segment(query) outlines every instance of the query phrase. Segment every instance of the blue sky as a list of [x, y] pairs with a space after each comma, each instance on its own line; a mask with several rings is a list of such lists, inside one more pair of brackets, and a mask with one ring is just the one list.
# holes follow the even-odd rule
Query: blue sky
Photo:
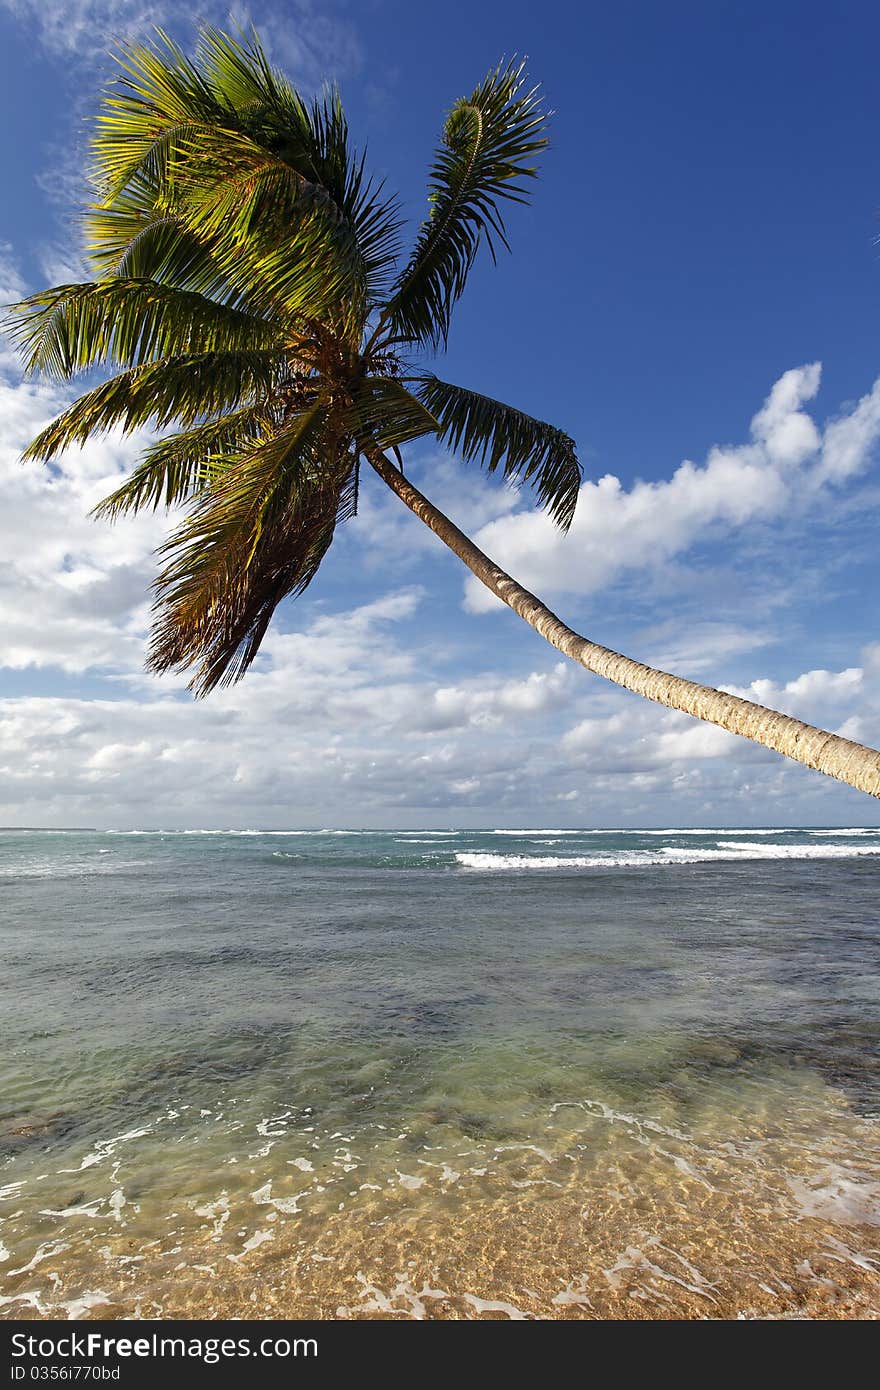
[[[442, 10], [390, 0], [292, 0], [250, 7], [274, 58], [308, 89], [330, 76], [339, 80], [355, 134], [416, 222], [424, 210], [424, 174], [446, 108], [504, 54], [525, 53], [555, 112], [553, 138], [531, 208], [511, 217], [512, 258], [478, 263], [439, 372], [558, 423], [576, 437], [587, 476], [574, 527], [563, 541], [529, 503], [429, 446], [410, 451], [412, 476], [498, 559], [587, 635], [642, 659], [745, 694], [871, 744], [880, 741], [880, 640], [875, 596], [880, 409], [880, 160], [876, 124], [876, 55], [880, 24], [875, 5], [639, 3], [610, 5], [449, 3]], [[137, 453], [132, 441], [102, 440], [67, 458], [57, 475], [17, 463], [21, 446], [66, 399], [57, 386], [20, 382], [8, 352], [1, 359], [0, 469], [5, 503], [0, 529], [0, 823], [128, 825], [723, 825], [880, 823], [873, 802], [749, 745], [620, 693], [562, 661], [511, 614], [487, 606], [458, 566], [376, 481], [306, 597], [281, 609], [258, 665], [242, 686], [194, 706], [180, 683], [142, 675], [151, 551], [168, 525], [163, 517], [107, 529], [84, 515]], [[7, 195], [0, 223], [2, 298], [79, 274], [76, 223], [90, 117], [107, 70], [108, 37], [162, 22], [187, 41], [168, 0], [0, 0], [0, 125]], [[204, 3], [205, 17], [223, 24], [227, 6]]]

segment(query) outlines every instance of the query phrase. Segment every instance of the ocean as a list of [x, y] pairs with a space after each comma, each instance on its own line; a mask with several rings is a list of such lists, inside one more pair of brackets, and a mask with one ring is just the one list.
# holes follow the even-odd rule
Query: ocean
[[880, 829], [521, 830], [0, 832], [0, 1317], [756, 1318], [876, 1318], [880, 1313], [880, 968], [878, 920]]

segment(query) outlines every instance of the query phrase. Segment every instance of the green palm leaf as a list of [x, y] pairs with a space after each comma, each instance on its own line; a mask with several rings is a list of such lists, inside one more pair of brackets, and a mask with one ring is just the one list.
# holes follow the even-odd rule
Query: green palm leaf
[[361, 449], [371, 446], [382, 448], [395, 448], [413, 439], [438, 432], [440, 424], [427, 407], [401, 383], [395, 379], [372, 376], [362, 383], [348, 414], [350, 428]]
[[309, 119], [306, 105], [291, 84], [269, 61], [254, 30], [235, 38], [211, 26], [206, 26], [199, 35], [196, 52], [198, 69], [205, 75], [206, 84], [225, 107], [241, 115], [246, 113], [251, 124], [259, 122], [285, 132], [292, 143], [298, 137], [303, 149], [308, 145]]
[[447, 119], [442, 143], [432, 166], [429, 197], [432, 211], [420, 231], [410, 259], [394, 289], [383, 316], [398, 339], [437, 347], [446, 341], [452, 308], [461, 294], [478, 249], [484, 239], [494, 259], [496, 241], [507, 248], [501, 203], [528, 201], [523, 180], [536, 176], [533, 157], [547, 145], [545, 114], [541, 110], [537, 89], [522, 93], [524, 66], [509, 65], [491, 72], [471, 96], [456, 103]]
[[147, 279], [200, 293], [224, 303], [245, 307], [241, 291], [231, 284], [214, 257], [209, 240], [197, 236], [178, 215], [168, 209], [156, 187], [137, 177], [109, 204], [90, 207], [85, 218], [85, 240], [90, 262], [98, 278]]
[[287, 595], [300, 593], [310, 584], [330, 543], [338, 520], [350, 514], [353, 497], [350, 455], [337, 460], [336, 468], [328, 471], [325, 451], [329, 421], [321, 401], [283, 430], [261, 442], [248, 454], [228, 461], [196, 505], [194, 513], [162, 549], [171, 559], [156, 581], [155, 627], [148, 664], [157, 671], [196, 666], [191, 688], [200, 694], [241, 677], [253, 660], [277, 605]]
[[244, 453], [265, 431], [269, 423], [265, 406], [261, 403], [227, 413], [218, 419], [172, 435], [158, 441], [148, 449], [140, 463], [122, 485], [100, 503], [92, 513], [97, 517], [112, 519], [124, 513], [134, 513], [147, 508], [172, 507], [203, 491], [230, 456]]
[[157, 28], [155, 43], [119, 44], [116, 55], [120, 72], [114, 86], [104, 97], [92, 145], [94, 180], [107, 202], [122, 192], [136, 174], [148, 175], [157, 186], [165, 180], [175, 149], [175, 141], [188, 129], [223, 122], [232, 113], [229, 105], [221, 100], [199, 68], [167, 34]]
[[438, 421], [440, 438], [466, 461], [476, 460], [491, 472], [502, 466], [505, 478], [534, 486], [540, 502], [564, 530], [570, 526], [578, 498], [582, 475], [573, 440], [561, 430], [490, 398], [429, 376], [424, 377], [417, 389], [418, 395]]
[[24, 460], [50, 460], [71, 445], [84, 443], [94, 434], [118, 427], [126, 434], [150, 424], [162, 429], [175, 422], [185, 426], [265, 398], [276, 384], [283, 361], [277, 352], [253, 352], [249, 353], [213, 353], [170, 359], [125, 371], [85, 393], [33, 440], [23, 455]]
[[111, 363], [118, 367], [135, 367], [166, 358], [206, 353], [282, 349], [284, 339], [277, 326], [262, 318], [219, 303], [199, 294], [147, 280], [117, 278], [107, 281], [64, 285], [35, 294], [15, 306], [10, 316], [12, 337], [23, 353], [26, 371], [41, 371], [63, 379], [97, 364]]

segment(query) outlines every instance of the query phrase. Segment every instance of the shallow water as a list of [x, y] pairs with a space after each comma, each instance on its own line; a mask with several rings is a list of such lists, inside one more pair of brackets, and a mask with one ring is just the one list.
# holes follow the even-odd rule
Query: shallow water
[[0, 985], [0, 1316], [732, 1317], [876, 1317], [880, 1311], [880, 1007], [877, 895], [880, 831], [664, 831], [518, 832], [0, 834], [0, 941], [6, 966]]

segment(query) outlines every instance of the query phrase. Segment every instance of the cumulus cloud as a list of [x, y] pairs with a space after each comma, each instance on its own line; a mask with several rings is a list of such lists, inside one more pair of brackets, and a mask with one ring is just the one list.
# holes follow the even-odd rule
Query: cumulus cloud
[[535, 714], [561, 707], [566, 703], [571, 691], [573, 668], [560, 661], [549, 671], [531, 673], [525, 680], [508, 680], [500, 684], [489, 679], [450, 686], [438, 686], [415, 716], [414, 726], [422, 730], [437, 730], [463, 726], [490, 729], [502, 725], [508, 718]]
[[809, 481], [815, 486], [827, 481], [842, 482], [862, 471], [880, 436], [880, 381], [870, 393], [865, 396], [849, 411], [844, 413], [826, 427], [820, 456]]
[[819, 432], [812, 418], [801, 408], [805, 402], [814, 398], [818, 391], [821, 377], [821, 364], [814, 363], [802, 368], [789, 370], [776, 382], [762, 408], [753, 418], [751, 428], [753, 438], [763, 449], [768, 461], [781, 467], [797, 466], [818, 451], [821, 441]]
[[762, 677], [743, 687], [724, 687], [746, 698], [790, 714], [872, 747], [880, 745], [880, 642], [863, 648], [861, 665], [834, 672], [824, 669], [813, 669], [784, 682]]
[[834, 710], [844, 702], [850, 702], [862, 694], [865, 682], [865, 673], [862, 667], [852, 667], [836, 672], [820, 669], [808, 671], [780, 685], [770, 679], [757, 679], [747, 687], [739, 689], [730, 687], [733, 693], [791, 714], [798, 712], [798, 717], [805, 717], [803, 711], [810, 710], [817, 718], [822, 709], [830, 708]]
[[[275, 633], [247, 681], [196, 705], [163, 682], [113, 698], [23, 697], [0, 699], [0, 823], [99, 824], [112, 827], [384, 825], [533, 823], [661, 823], [681, 819], [729, 824], [734, 806], [743, 824], [755, 819], [756, 798], [764, 821], [791, 821], [792, 797], [818, 822], [865, 811], [862, 798], [739, 739], [591, 680], [585, 674], [556, 662], [512, 680], [485, 670], [449, 686], [430, 667], [430, 649], [420, 647], [413, 621], [427, 598], [412, 586], [345, 611], [317, 616], [296, 632]], [[871, 648], [858, 672], [808, 672], [787, 683], [788, 697], [806, 714], [822, 709], [834, 724], [854, 713], [876, 720], [880, 705], [880, 655]], [[767, 681], [757, 681], [751, 695], [780, 695]]]
[[[789, 823], [793, 820], [857, 823], [865, 818], [865, 798], [718, 729], [650, 704], [558, 664], [509, 681], [486, 669], [451, 688], [438, 679], [413, 638], [412, 620], [425, 600], [417, 589], [405, 589], [347, 611], [318, 617], [300, 631], [279, 634], [246, 682], [196, 705], [159, 685], [118, 699], [0, 698], [0, 823], [95, 824], [111, 827], [254, 826], [283, 827], [433, 824], [538, 824]], [[880, 651], [868, 650], [859, 671], [809, 671], [777, 688], [759, 679], [748, 694], [792, 701], [801, 715], [822, 711], [836, 727], [854, 718], [880, 724]]]
[[[864, 398], [821, 431], [804, 407], [818, 392], [821, 370], [817, 363], [785, 372], [751, 422], [750, 441], [737, 446], [715, 446], [701, 466], [686, 459], [668, 480], [637, 483], [627, 489], [614, 474], [583, 484], [572, 528], [563, 536], [543, 512], [518, 510], [490, 522], [477, 533], [477, 543], [528, 587], [542, 594], [594, 592], [634, 570], [658, 570], [706, 538], [826, 505], [829, 484], [839, 486], [858, 476], [868, 464], [880, 438], [880, 378]], [[497, 606], [498, 601], [474, 579], [466, 581], [465, 607], [476, 614]]]
[[154, 565], [150, 554], [166, 530], [166, 520], [149, 515], [125, 520], [113, 527], [90, 520], [89, 510], [117, 484], [121, 472], [130, 468], [144, 440], [97, 439], [81, 450], [72, 450], [53, 468], [20, 462], [21, 451], [43, 425], [65, 406], [67, 397], [57, 386], [0, 380], [0, 491], [3, 497], [0, 543], [0, 664], [13, 668], [50, 665], [78, 672], [96, 666], [136, 668], [143, 660], [144, 605]]
[[[628, 703], [612, 715], [579, 721], [562, 736], [562, 748], [575, 764], [596, 771], [626, 775], [659, 768], [669, 769], [674, 773], [691, 766], [698, 760], [736, 756], [743, 741], [717, 727], [688, 719], [673, 712], [634, 708]], [[756, 747], [743, 744], [742, 757], [749, 756]], [[758, 750], [758, 757], [764, 757], [764, 750]]]
[[[0, 700], [0, 820], [34, 817], [46, 821], [97, 820], [108, 825], [223, 823], [314, 824], [328, 817], [342, 821], [407, 818], [413, 811], [466, 803], [482, 792], [482, 804], [495, 809], [522, 774], [523, 734], [529, 723], [558, 704], [568, 677], [559, 668], [531, 673], [522, 680], [499, 680], [488, 672], [446, 688], [431, 674], [421, 674], [424, 659], [407, 625], [423, 597], [417, 589], [406, 589], [350, 610], [316, 618], [301, 631], [273, 634], [261, 663], [244, 684], [222, 691], [198, 706], [161, 685], [113, 700], [23, 697]], [[487, 744], [486, 728], [496, 728], [497, 737]]]

